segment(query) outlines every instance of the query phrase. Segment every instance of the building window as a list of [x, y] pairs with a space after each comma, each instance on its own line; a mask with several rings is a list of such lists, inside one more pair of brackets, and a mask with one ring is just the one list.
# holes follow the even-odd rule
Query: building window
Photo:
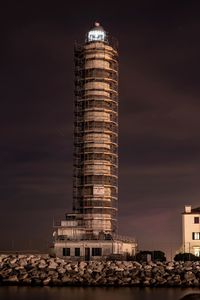
[[63, 248], [63, 256], [70, 256], [70, 248]]
[[192, 235], [192, 239], [195, 240], [200, 240], [200, 232], [193, 232]]
[[194, 222], [195, 224], [199, 224], [199, 217], [194, 217]]
[[102, 254], [102, 248], [92, 248], [92, 256], [101, 256]]
[[200, 248], [194, 248], [194, 255], [198, 257], [200, 257]]
[[80, 248], [75, 248], [75, 256], [80, 256]]

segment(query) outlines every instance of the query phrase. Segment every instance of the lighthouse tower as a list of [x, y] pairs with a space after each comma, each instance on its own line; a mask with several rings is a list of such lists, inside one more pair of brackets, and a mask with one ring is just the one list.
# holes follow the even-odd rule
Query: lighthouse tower
[[55, 254], [62, 257], [82, 259], [94, 259], [97, 257], [106, 257], [113, 254], [118, 254], [123, 255], [128, 253], [133, 256], [137, 245], [134, 239], [118, 237], [117, 232], [118, 188], [118, 58], [117, 43], [103, 28], [97, 21], [94, 27], [86, 33], [85, 40], [82, 44], [75, 44], [74, 56], [75, 66], [75, 89], [74, 112], [74, 143], [73, 166], [73, 213], [67, 213], [65, 220], [61, 221], [60, 226], [55, 226], [54, 237], [54, 248]]

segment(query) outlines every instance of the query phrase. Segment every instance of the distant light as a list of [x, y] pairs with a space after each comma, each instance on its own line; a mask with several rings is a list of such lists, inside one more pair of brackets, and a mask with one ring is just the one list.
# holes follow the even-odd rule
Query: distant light
[[102, 30], [92, 30], [88, 32], [88, 41], [105, 41], [106, 35], [104, 31]]

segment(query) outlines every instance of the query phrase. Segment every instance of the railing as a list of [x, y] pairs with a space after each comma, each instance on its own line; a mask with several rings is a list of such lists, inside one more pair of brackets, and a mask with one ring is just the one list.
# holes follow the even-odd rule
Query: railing
[[113, 234], [107, 234], [109, 235], [99, 236], [92, 235], [74, 236], [73, 237], [59, 236], [55, 237], [55, 241], [61, 242], [74, 241], [83, 241], [87, 240], [104, 241], [112, 241], [116, 240], [126, 242], [136, 243], [136, 242], [135, 238], [121, 235]]
[[120, 240], [124, 242], [131, 242], [135, 243], [136, 242], [135, 238], [127, 236], [115, 234], [112, 234], [113, 239], [118, 240]]

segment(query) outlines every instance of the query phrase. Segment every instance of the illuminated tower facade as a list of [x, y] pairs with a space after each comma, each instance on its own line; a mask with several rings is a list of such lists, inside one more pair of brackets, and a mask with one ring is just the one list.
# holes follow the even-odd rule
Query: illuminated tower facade
[[101, 27], [99, 23], [95, 23], [95, 27], [87, 32], [84, 44], [75, 44], [75, 92], [74, 115], [74, 142], [73, 173], [73, 213], [67, 213], [66, 218], [57, 224], [54, 224], [54, 236], [53, 254], [68, 259], [88, 260], [92, 259], [107, 258], [111, 255], [121, 255], [122, 258], [128, 255], [135, 255], [137, 244], [134, 239], [117, 235], [118, 179], [118, 54], [116, 44], [111, 36]]
[[75, 101], [74, 144], [74, 165], [73, 188], [73, 208], [74, 212], [82, 215], [84, 225], [89, 232], [96, 234], [101, 231], [108, 233], [115, 233], [117, 228], [117, 207], [118, 185], [118, 55], [116, 45], [113, 40], [104, 30], [99, 23], [95, 23], [95, 27], [88, 32], [84, 44], [75, 46]]

